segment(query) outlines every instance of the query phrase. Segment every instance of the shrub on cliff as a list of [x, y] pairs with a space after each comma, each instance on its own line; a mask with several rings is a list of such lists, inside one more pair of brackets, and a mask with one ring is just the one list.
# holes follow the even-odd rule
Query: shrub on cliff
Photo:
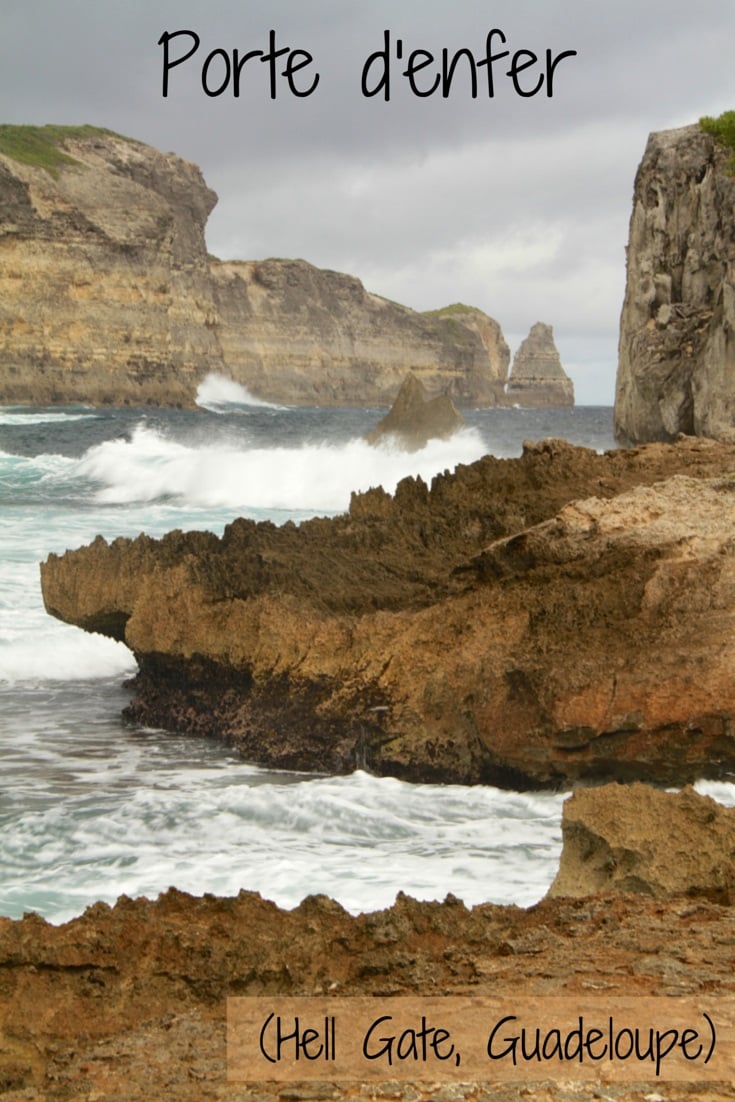
[[[712, 135], [718, 142], [731, 150], [735, 151], [735, 109], [724, 112], [716, 118], [705, 116], [699, 120], [700, 128], [707, 133]], [[728, 170], [735, 174], [735, 152], [733, 152], [727, 164]]]

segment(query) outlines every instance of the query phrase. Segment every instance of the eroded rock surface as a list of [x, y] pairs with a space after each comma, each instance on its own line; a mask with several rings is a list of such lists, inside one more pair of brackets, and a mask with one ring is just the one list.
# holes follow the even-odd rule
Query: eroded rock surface
[[[711, 1010], [719, 997], [735, 995], [732, 961], [735, 915], [732, 908], [681, 898], [669, 902], [612, 894], [582, 899], [547, 899], [529, 910], [485, 904], [469, 909], [451, 896], [442, 903], [420, 903], [401, 895], [390, 909], [354, 917], [325, 897], [312, 897], [290, 912], [245, 891], [233, 899], [195, 898], [172, 889], [156, 901], [122, 899], [112, 908], [99, 903], [65, 926], [53, 927], [32, 914], [17, 922], [0, 918], [0, 1092], [8, 1102], [34, 1102], [49, 1099], [174, 1099], [185, 1102], [208, 1098], [271, 1101], [385, 1097], [410, 1102], [439, 1098], [447, 1102], [507, 1102], [527, 1096], [545, 1102], [600, 1098], [599, 1083], [517, 1084], [458, 1082], [437, 1090], [434, 1083], [324, 1084], [227, 1083], [226, 1075], [226, 1000], [229, 995], [372, 995], [376, 997], [398, 995], [456, 995], [677, 996], [707, 994]], [[733, 1084], [649, 1084], [604, 1085], [604, 1098], [642, 1102], [655, 1096], [674, 1102], [691, 1098], [708, 1102], [735, 1098]]]
[[615, 785], [576, 790], [564, 804], [562, 828], [564, 844], [558, 874], [550, 889], [549, 896], [587, 896], [606, 891], [639, 892], [659, 899], [681, 895], [702, 898], [729, 905], [735, 901], [735, 809], [728, 808], [688, 787], [677, 793], [667, 792], [643, 784]]
[[621, 321], [615, 408], [616, 435], [623, 443], [671, 439], [681, 432], [727, 440], [735, 439], [735, 177], [726, 169], [729, 153], [695, 125], [651, 134], [636, 176], [627, 255], [627, 282]]
[[516, 352], [506, 390], [507, 401], [527, 407], [574, 406], [574, 390], [573, 383], [564, 370], [554, 341], [552, 326], [537, 321], [531, 328], [529, 333]]
[[521, 460], [485, 459], [434, 479], [430, 488], [419, 479], [404, 479], [393, 498], [379, 489], [353, 497], [348, 515], [281, 527], [238, 520], [220, 538], [203, 533], [96, 543], [43, 564], [42, 583], [47, 610], [64, 620], [126, 640], [141, 666], [131, 714], [141, 722], [225, 737], [252, 761], [290, 768], [348, 771], [358, 766], [411, 779], [491, 783], [515, 787], [564, 785], [580, 779], [646, 779], [673, 784], [728, 773], [735, 762], [735, 479], [735, 447], [685, 439], [677, 443], [598, 455], [556, 440], [528, 446]]
[[430, 398], [415, 374], [410, 373], [404, 381], [390, 410], [366, 436], [369, 443], [376, 444], [387, 438], [392, 438], [406, 450], [413, 451], [423, 448], [430, 439], [445, 439], [450, 437], [464, 424], [464, 420], [447, 394]]

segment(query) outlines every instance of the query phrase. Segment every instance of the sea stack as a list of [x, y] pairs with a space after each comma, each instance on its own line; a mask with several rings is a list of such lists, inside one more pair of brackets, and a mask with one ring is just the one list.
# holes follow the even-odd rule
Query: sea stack
[[729, 151], [697, 125], [651, 134], [636, 176], [627, 255], [627, 283], [621, 318], [615, 409], [615, 435], [622, 444], [672, 440], [680, 433], [729, 441], [735, 439], [735, 248], [735, 177], [729, 164]]
[[552, 326], [537, 321], [532, 327], [527, 338], [523, 341], [515, 355], [506, 391], [507, 403], [530, 407], [561, 406], [574, 406], [573, 383], [564, 370], [554, 340]]
[[464, 420], [449, 396], [445, 394], [429, 399], [425, 388], [415, 374], [409, 373], [401, 386], [397, 397], [389, 412], [378, 423], [366, 438], [369, 443], [375, 445], [387, 438], [394, 438], [406, 451], [415, 451], [424, 447], [430, 439], [448, 439], [464, 424]]

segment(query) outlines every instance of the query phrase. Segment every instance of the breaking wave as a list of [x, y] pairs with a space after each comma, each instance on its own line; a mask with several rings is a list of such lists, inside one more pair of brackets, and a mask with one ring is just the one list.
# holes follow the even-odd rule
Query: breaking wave
[[233, 412], [233, 407], [241, 406], [280, 409], [286, 408], [259, 399], [250, 394], [246, 387], [224, 376], [214, 373], [207, 376], [198, 387], [196, 401], [197, 405], [212, 412]]
[[116, 504], [173, 500], [194, 508], [265, 509], [294, 511], [300, 514], [339, 512], [348, 508], [351, 493], [379, 485], [391, 493], [403, 477], [420, 474], [427, 482], [440, 471], [481, 458], [485, 450], [480, 433], [466, 428], [447, 441], [432, 441], [420, 452], [408, 453], [387, 444], [374, 448], [360, 438], [341, 443], [304, 443], [298, 446], [253, 447], [232, 437], [207, 445], [182, 444], [145, 425], [138, 425], [129, 439], [109, 440], [88, 450], [79, 462], [78, 473], [97, 484], [96, 499], [99, 503]]

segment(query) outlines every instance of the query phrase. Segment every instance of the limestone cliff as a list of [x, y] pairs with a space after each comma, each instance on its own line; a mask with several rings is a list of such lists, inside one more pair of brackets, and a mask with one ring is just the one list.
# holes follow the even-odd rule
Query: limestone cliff
[[635, 180], [627, 259], [627, 282], [620, 326], [619, 362], [615, 404], [615, 428], [619, 440], [631, 442], [673, 439], [678, 432], [735, 440], [735, 178], [728, 166], [728, 152], [697, 126], [688, 127], [651, 134]]
[[521, 344], [514, 357], [511, 372], [506, 389], [506, 401], [528, 407], [563, 406], [574, 406], [574, 392], [573, 383], [564, 370], [554, 341], [552, 326], [538, 322], [532, 326], [528, 336]]
[[498, 324], [480, 312], [464, 308], [426, 316], [367, 292], [355, 277], [317, 269], [303, 261], [217, 262], [206, 256], [205, 222], [216, 200], [196, 166], [135, 141], [90, 127], [0, 128], [0, 403], [194, 404], [197, 385], [212, 370], [232, 378], [263, 399], [296, 405], [389, 405], [407, 371], [413, 370], [432, 391], [446, 391], [462, 405], [497, 405], [507, 373], [509, 354]]
[[142, 723], [225, 737], [251, 761], [288, 768], [349, 771], [358, 766], [411, 779], [540, 786], [567, 784], [579, 779], [652, 779], [668, 784], [730, 773], [735, 766], [735, 558], [732, 553], [735, 506], [732, 475], [735, 445], [686, 440], [602, 456], [555, 440], [528, 447], [520, 460], [485, 459], [434, 479], [430, 488], [419, 479], [405, 479], [392, 497], [378, 489], [353, 497], [348, 515], [280, 527], [238, 519], [219, 538], [205, 532], [96, 543], [45, 562], [41, 580], [47, 609], [61, 619], [125, 640], [140, 663], [131, 715]]
[[493, 406], [500, 402], [510, 355], [498, 323], [479, 311], [439, 311], [424, 315], [367, 291], [356, 277], [316, 268], [302, 260], [268, 260], [260, 261], [213, 262], [211, 270], [218, 311], [217, 334], [228, 373], [261, 399], [295, 405], [345, 406], [354, 405], [390, 406], [407, 372], [411, 371], [433, 392], [446, 392], [461, 406]]
[[66, 159], [48, 168], [0, 154], [0, 402], [77, 402], [128, 404], [191, 402], [198, 378], [221, 365], [221, 354], [212, 330], [215, 312], [203, 233], [205, 222], [216, 200], [196, 166], [138, 143], [94, 128], [64, 128], [59, 141]]

